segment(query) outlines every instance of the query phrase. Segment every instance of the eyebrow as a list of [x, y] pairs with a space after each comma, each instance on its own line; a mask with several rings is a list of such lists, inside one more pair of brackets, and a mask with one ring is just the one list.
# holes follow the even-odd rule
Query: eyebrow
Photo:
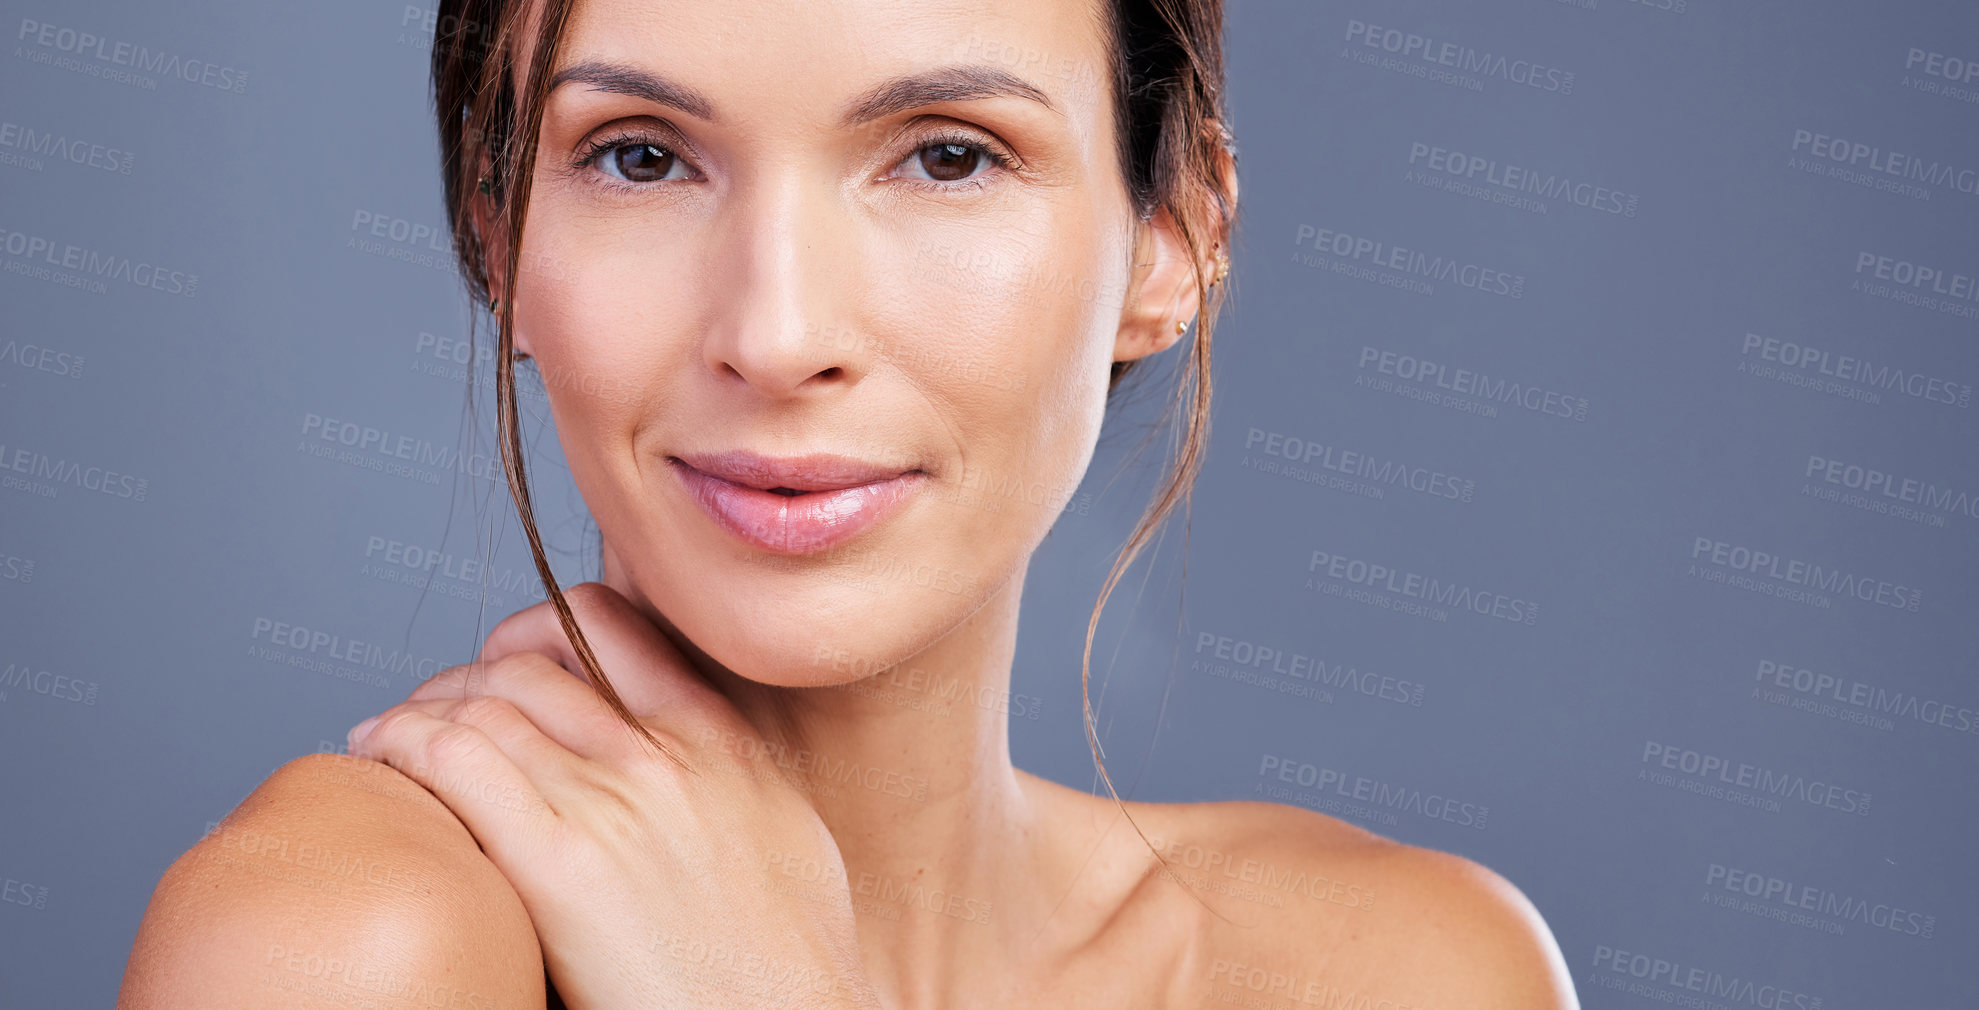
[[1060, 112], [1046, 94], [1020, 77], [999, 67], [986, 65], [961, 65], [938, 68], [898, 77], [879, 84], [851, 103], [843, 117], [844, 125], [855, 126], [904, 111], [935, 103], [977, 100], [995, 97], [1018, 97], [1036, 102], [1055, 113]]
[[[1043, 91], [1000, 66], [964, 65], [938, 68], [902, 76], [880, 83], [849, 103], [841, 121], [847, 126], [856, 126], [897, 113], [930, 104], [1013, 96], [1036, 102], [1056, 113], [1063, 114]], [[573, 64], [556, 73], [550, 84], [550, 92], [570, 82], [586, 84], [596, 91], [627, 95], [681, 110], [710, 123], [717, 119], [712, 102], [696, 90], [655, 73], [627, 65], [593, 60]]]
[[710, 122], [715, 120], [712, 102], [696, 90], [659, 75], [627, 65], [598, 61], [585, 61], [566, 67], [554, 76], [549, 87], [550, 92], [569, 82], [583, 83], [598, 91], [633, 96], [650, 102], [675, 108]]

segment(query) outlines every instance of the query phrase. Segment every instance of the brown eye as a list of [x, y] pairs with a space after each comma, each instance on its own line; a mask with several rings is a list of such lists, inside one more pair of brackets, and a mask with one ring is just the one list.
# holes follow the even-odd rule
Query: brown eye
[[605, 152], [599, 163], [608, 175], [630, 182], [648, 182], [659, 181], [667, 177], [682, 164], [674, 153], [656, 145], [647, 143], [629, 143], [616, 146]]
[[960, 181], [972, 175], [984, 159], [984, 151], [972, 145], [949, 142], [939, 142], [922, 147], [918, 153], [919, 164], [930, 178], [939, 181]]

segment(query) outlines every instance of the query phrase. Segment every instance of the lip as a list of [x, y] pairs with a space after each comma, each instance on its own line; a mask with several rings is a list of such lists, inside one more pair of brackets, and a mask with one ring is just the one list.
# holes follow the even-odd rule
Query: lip
[[[918, 468], [888, 465], [825, 453], [794, 457], [770, 457], [744, 451], [672, 456], [667, 460], [703, 511], [727, 532], [764, 551], [794, 555], [814, 553], [847, 541], [895, 511], [928, 475]], [[773, 487], [796, 493], [779, 493]]]

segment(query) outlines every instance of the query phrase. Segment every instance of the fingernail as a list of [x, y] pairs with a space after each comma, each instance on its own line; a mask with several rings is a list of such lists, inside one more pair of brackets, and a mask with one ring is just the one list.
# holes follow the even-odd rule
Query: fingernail
[[353, 750], [360, 744], [380, 717], [374, 716], [361, 721], [349, 730], [347, 736], [347, 746]]

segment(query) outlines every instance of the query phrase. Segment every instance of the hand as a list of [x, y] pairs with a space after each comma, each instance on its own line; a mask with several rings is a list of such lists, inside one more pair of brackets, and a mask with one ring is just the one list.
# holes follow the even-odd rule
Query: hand
[[[537, 929], [550, 979], [571, 1010], [708, 1006], [880, 1007], [860, 964], [849, 888], [836, 842], [797, 787], [784, 777], [745, 720], [628, 601], [607, 586], [591, 583], [571, 587], [566, 598], [622, 701], [686, 766], [657, 753], [614, 715], [589, 685], [548, 601], [516, 613], [495, 627], [476, 662], [437, 673], [400, 704], [352, 728], [351, 754], [381, 761], [414, 779], [450, 807], [517, 891]], [[805, 860], [804, 882], [775, 872], [791, 859]]]

